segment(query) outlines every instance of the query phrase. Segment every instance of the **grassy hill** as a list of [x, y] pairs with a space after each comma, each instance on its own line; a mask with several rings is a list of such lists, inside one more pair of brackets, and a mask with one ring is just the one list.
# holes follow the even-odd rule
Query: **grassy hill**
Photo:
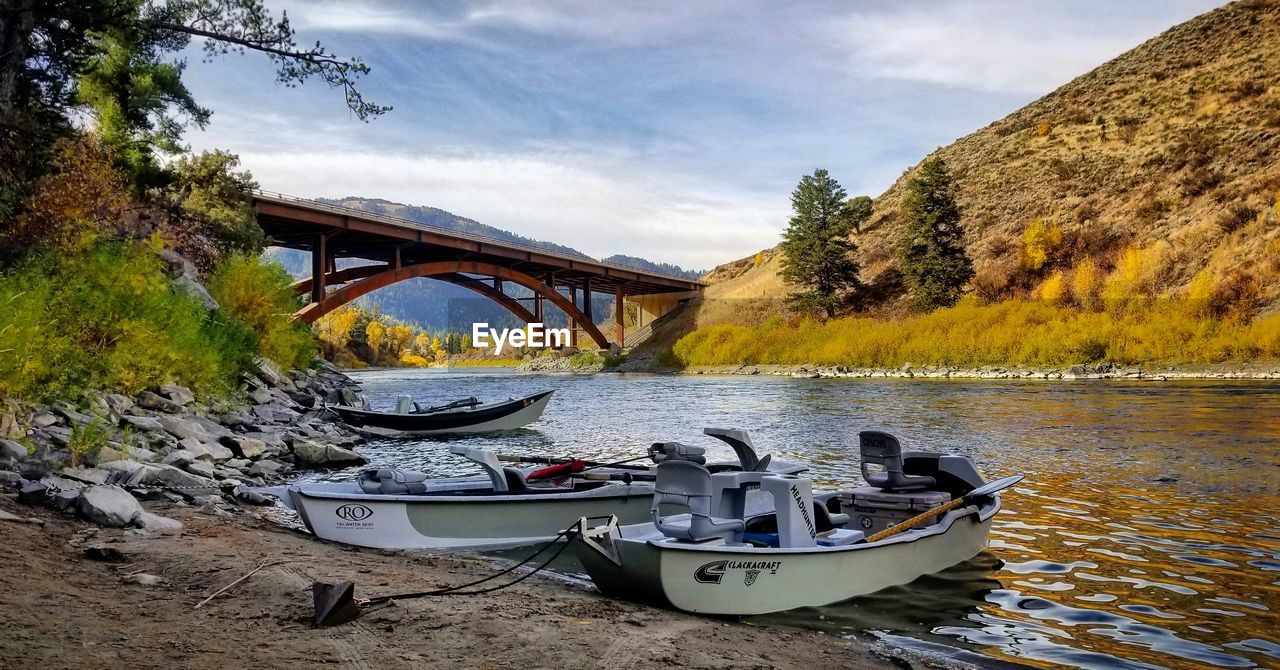
[[[1280, 311], [1280, 57], [1280, 1], [1250, 0], [1229, 4], [1173, 28], [1007, 116], [930, 154], [943, 158], [954, 175], [964, 211], [965, 244], [978, 272], [969, 288], [969, 304], [997, 305], [1007, 301], [1042, 301], [1058, 309], [1108, 311], [1137, 295], [1149, 306], [1162, 301], [1200, 302], [1188, 310], [1200, 316], [1248, 322]], [[777, 248], [717, 268], [706, 277], [713, 282], [698, 313], [682, 320], [698, 328], [723, 323], [752, 326], [782, 312], [781, 299], [789, 290], [780, 278]], [[871, 289], [862, 314], [883, 319], [909, 319], [896, 251], [901, 229], [901, 200], [913, 167], [875, 201], [875, 214], [855, 238], [863, 279]]]

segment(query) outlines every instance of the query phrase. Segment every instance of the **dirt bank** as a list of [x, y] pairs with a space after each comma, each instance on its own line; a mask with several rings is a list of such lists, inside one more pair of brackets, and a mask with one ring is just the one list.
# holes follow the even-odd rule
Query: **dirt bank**
[[[330, 664], [354, 668], [642, 668], [903, 667], [857, 642], [805, 631], [753, 626], [614, 601], [539, 575], [513, 588], [487, 595], [407, 601], [369, 613], [354, 623], [319, 630], [310, 625], [312, 580], [335, 578], [356, 580], [358, 596], [457, 584], [493, 573], [492, 562], [481, 557], [428, 555], [357, 550], [324, 543], [243, 512], [229, 517], [210, 516], [181, 506], [156, 506], [151, 511], [178, 519], [186, 525], [179, 535], [146, 535], [139, 531], [101, 528], [46, 510], [22, 506], [0, 497], [0, 510], [40, 520], [42, 525], [0, 519], [0, 599], [0, 666], [54, 668], [284, 668]], [[245, 574], [266, 559], [285, 561], [266, 568], [199, 610], [192, 609], [204, 597]], [[112, 547], [124, 555], [117, 563], [92, 560], [84, 552], [90, 546]], [[152, 587], [130, 582], [151, 574], [162, 580]]]

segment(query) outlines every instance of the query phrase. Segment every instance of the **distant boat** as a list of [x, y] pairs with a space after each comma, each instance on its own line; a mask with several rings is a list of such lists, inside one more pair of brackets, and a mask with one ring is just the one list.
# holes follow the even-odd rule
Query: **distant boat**
[[377, 411], [342, 405], [330, 406], [346, 423], [364, 432], [389, 437], [402, 437], [506, 431], [521, 428], [537, 420], [548, 404], [553, 391], [546, 391], [523, 397], [486, 405], [473, 397], [436, 407], [421, 409], [406, 396], [402, 396], [396, 411]]

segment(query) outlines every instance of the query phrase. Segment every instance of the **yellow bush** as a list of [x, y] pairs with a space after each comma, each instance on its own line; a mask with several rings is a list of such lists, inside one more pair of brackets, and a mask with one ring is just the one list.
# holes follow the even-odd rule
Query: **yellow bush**
[[400, 356], [402, 352], [407, 351], [413, 339], [413, 330], [408, 326], [401, 324], [391, 326], [387, 330], [387, 335], [388, 347], [393, 355]]
[[349, 306], [343, 306], [323, 316], [317, 320], [315, 326], [318, 337], [330, 352], [334, 352], [347, 346], [352, 332], [356, 323], [360, 317], [360, 310]]
[[1099, 273], [1098, 265], [1090, 258], [1085, 258], [1077, 264], [1073, 272], [1072, 289], [1072, 295], [1076, 304], [1087, 310], [1094, 310], [1098, 307]]
[[400, 361], [404, 364], [419, 367], [427, 367], [430, 363], [427, 359], [422, 356], [405, 351], [400, 357]]
[[1030, 271], [1037, 271], [1044, 267], [1050, 258], [1060, 247], [1062, 243], [1062, 231], [1056, 222], [1035, 219], [1028, 224], [1023, 235], [1022, 264], [1024, 268]]
[[310, 365], [315, 355], [314, 338], [311, 330], [293, 319], [297, 301], [290, 286], [292, 279], [279, 263], [264, 261], [256, 255], [244, 253], [229, 256], [220, 263], [208, 282], [208, 290], [223, 310], [229, 313], [233, 319], [258, 334], [258, 354], [286, 368], [301, 368]]
[[1035, 133], [1037, 137], [1044, 137], [1048, 135], [1053, 125], [1048, 121], [1041, 121], [1036, 127]]
[[1115, 311], [1123, 310], [1131, 306], [1141, 307], [1147, 305], [1158, 293], [1160, 284], [1169, 268], [1169, 259], [1172, 249], [1168, 242], [1162, 240], [1149, 247], [1143, 248], [1129, 248], [1124, 251], [1111, 275], [1106, 280], [1102, 293], [1102, 298], [1108, 309]]
[[1211, 314], [1216, 282], [1212, 271], [1206, 268], [1195, 275], [1188, 286], [1185, 303], [1188, 313], [1194, 316], [1206, 316]]
[[367, 342], [370, 348], [374, 351], [375, 355], [381, 352], [386, 338], [387, 330], [386, 326], [380, 322], [376, 321], [371, 321], [366, 327], [365, 333]]
[[1064, 279], [1062, 271], [1056, 271], [1049, 276], [1038, 288], [1036, 292], [1038, 299], [1047, 304], [1052, 305], [1058, 305], [1064, 303], [1065, 293]]
[[1026, 365], [1061, 366], [1107, 359], [1122, 363], [1209, 362], [1280, 354], [1280, 314], [1252, 324], [1193, 316], [1182, 303], [1171, 301], [1154, 302], [1119, 313], [1082, 311], [1057, 305], [1014, 300], [983, 306], [970, 296], [955, 306], [927, 314], [898, 319], [848, 317], [821, 322], [805, 319], [789, 322], [774, 317], [757, 326], [722, 324], [699, 328], [677, 341], [663, 361], [680, 367], [752, 364], [809, 364], [866, 367], [897, 367], [905, 363], [970, 367], [986, 365]]

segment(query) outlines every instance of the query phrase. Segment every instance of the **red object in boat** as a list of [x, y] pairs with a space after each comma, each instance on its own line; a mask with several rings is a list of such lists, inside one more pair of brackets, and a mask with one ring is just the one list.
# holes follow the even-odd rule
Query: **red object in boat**
[[526, 480], [528, 481], [566, 477], [578, 472], [582, 471], [587, 467], [585, 462], [576, 459], [565, 463], [553, 465], [535, 470], [526, 475]]

